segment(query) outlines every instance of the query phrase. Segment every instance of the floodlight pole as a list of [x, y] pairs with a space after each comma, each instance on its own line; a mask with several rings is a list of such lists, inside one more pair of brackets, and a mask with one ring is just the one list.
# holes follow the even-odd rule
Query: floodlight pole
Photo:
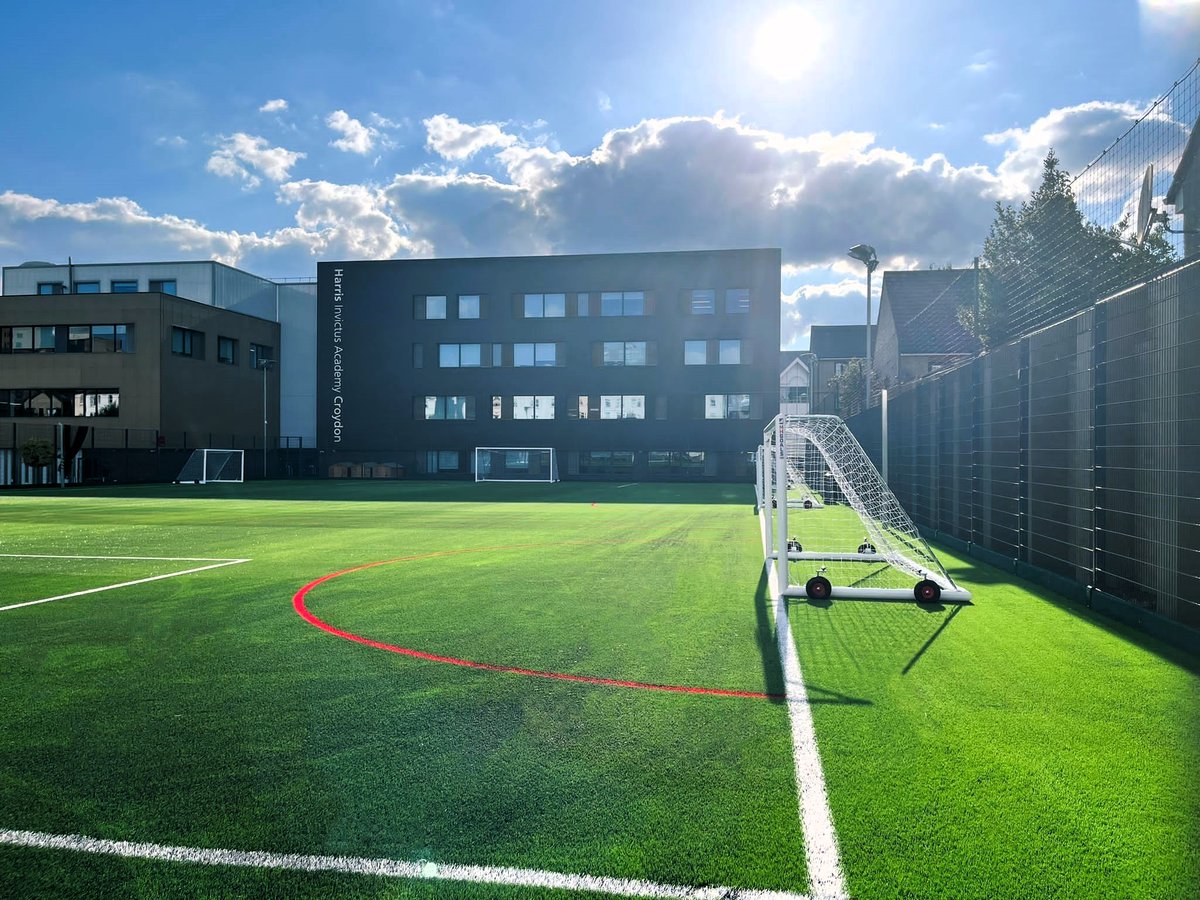
[[267, 372], [277, 361], [268, 359], [258, 359], [258, 368], [262, 369], [263, 377], [263, 475], [264, 481], [267, 477], [268, 453], [267, 454], [268, 431], [267, 381]]
[[866, 310], [866, 370], [864, 380], [864, 396], [863, 411], [869, 410], [871, 394], [872, 370], [872, 349], [871, 330], [872, 308], [872, 273], [878, 265], [878, 260], [875, 248], [869, 245], [857, 244], [848, 251], [848, 255], [864, 263], [867, 270]]

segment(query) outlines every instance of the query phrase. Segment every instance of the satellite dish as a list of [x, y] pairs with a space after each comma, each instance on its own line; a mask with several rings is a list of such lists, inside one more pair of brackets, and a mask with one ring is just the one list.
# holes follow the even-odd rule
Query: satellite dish
[[1142, 183], [1139, 195], [1137, 213], [1135, 239], [1139, 246], [1143, 243], [1148, 235], [1153, 218], [1152, 196], [1154, 175], [1154, 167], [1152, 163], [1147, 166]]

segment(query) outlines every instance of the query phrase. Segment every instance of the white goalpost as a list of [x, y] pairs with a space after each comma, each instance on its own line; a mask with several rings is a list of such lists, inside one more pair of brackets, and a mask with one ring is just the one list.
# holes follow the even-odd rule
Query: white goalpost
[[244, 454], [242, 450], [211, 449], [197, 449], [192, 454], [175, 480], [178, 483], [239, 483], [244, 481]]
[[963, 601], [972, 599], [969, 592], [955, 584], [841, 418], [834, 416], [779, 416], [767, 427], [757, 456], [756, 489], [783, 595], [812, 598], [914, 598], [920, 602], [935, 602], [940, 598]]
[[476, 447], [474, 451], [473, 467], [476, 482], [517, 482], [550, 483], [559, 481], [559, 473], [557, 455], [554, 448], [504, 447]]

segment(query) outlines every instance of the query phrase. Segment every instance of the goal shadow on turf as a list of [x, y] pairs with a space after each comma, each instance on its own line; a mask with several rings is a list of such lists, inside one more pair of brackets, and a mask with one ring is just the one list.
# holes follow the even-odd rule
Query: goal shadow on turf
[[[786, 703], [786, 685], [783, 678], [782, 668], [778, 652], [778, 637], [768, 610], [768, 604], [772, 602], [767, 571], [764, 566], [755, 592], [756, 637], [763, 669], [764, 691], [772, 696], [771, 702], [778, 704]], [[805, 687], [808, 704], [823, 704], [865, 706], [875, 705], [870, 699], [849, 696], [830, 689], [820, 687], [806, 680]]]
[[901, 675], [906, 675], [910, 671], [944, 631], [967, 603], [955, 604], [953, 609], [933, 633], [917, 651], [901, 670]]

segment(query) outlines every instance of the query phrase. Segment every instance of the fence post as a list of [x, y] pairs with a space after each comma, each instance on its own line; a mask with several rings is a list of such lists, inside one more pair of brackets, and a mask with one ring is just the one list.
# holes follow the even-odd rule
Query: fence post
[[1019, 443], [1018, 482], [1018, 511], [1017, 558], [1025, 562], [1031, 562], [1029, 542], [1032, 510], [1030, 417], [1032, 396], [1032, 374], [1030, 366], [1030, 338], [1024, 338], [1019, 341], [1018, 383], [1020, 396], [1019, 401], [1018, 424]]
[[1106, 472], [1107, 462], [1107, 385], [1108, 381], [1106, 343], [1107, 339], [1107, 304], [1101, 303], [1094, 306], [1092, 359], [1093, 383], [1092, 466], [1092, 490], [1093, 508], [1091, 588], [1099, 587], [1106, 549], [1104, 545], [1107, 525], [1104, 505], [1102, 501], [1107, 484]]

